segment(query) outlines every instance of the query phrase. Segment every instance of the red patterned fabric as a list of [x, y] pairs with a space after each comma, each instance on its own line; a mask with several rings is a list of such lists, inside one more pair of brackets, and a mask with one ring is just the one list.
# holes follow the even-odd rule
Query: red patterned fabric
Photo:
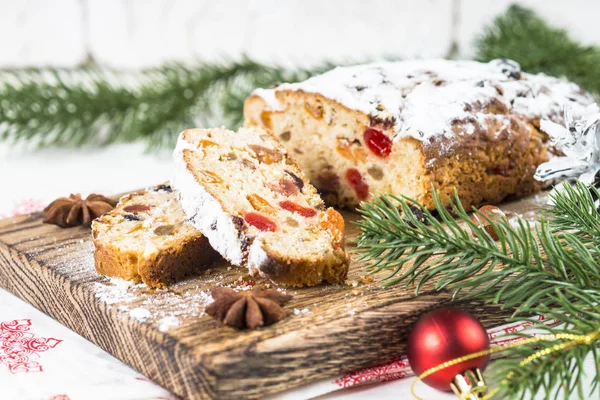
[[404, 378], [411, 373], [410, 367], [407, 358], [404, 356], [393, 360], [386, 364], [374, 367], [367, 368], [353, 372], [336, 379], [333, 383], [342, 388], [343, 388], [370, 383], [383, 382]]
[[0, 366], [5, 365], [12, 374], [27, 372], [43, 372], [42, 365], [37, 361], [40, 357], [39, 353], [44, 352], [58, 345], [62, 341], [54, 338], [47, 338], [37, 337], [29, 331], [31, 324], [30, 319], [23, 319], [19, 320], [0, 322]]

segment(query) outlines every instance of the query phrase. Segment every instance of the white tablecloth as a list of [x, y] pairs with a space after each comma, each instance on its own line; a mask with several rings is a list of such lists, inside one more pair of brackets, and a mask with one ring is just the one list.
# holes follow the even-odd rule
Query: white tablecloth
[[[0, 288], [0, 400], [82, 400], [92, 399], [115, 400], [167, 400], [175, 397], [107, 353], [34, 308]], [[170, 179], [171, 173], [170, 153], [145, 154], [143, 144], [119, 145], [103, 149], [69, 150], [57, 149], [33, 151], [0, 143], [0, 218], [39, 210], [55, 198], [73, 193], [92, 193], [113, 194], [152, 185]], [[362, 371], [353, 374], [308, 385], [276, 396], [280, 399], [305, 399], [319, 396], [323, 399], [411, 399], [410, 388], [412, 377], [399, 378], [406, 375], [409, 369], [401, 359], [394, 365]], [[420, 384], [418, 394], [427, 399], [454, 399], [453, 395], [438, 392]], [[349, 388], [343, 386], [372, 381], [394, 379], [388, 382]], [[592, 371], [593, 361], [588, 359]]]

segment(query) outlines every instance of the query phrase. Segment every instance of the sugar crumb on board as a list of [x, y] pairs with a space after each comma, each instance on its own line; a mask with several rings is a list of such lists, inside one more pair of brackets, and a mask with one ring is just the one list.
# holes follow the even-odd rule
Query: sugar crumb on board
[[174, 327], [181, 325], [188, 318], [204, 316], [204, 307], [212, 301], [212, 297], [209, 292], [200, 290], [198, 285], [190, 285], [190, 281], [184, 281], [165, 289], [150, 289], [142, 283], [135, 283], [119, 278], [102, 278], [101, 281], [94, 282], [92, 288], [97, 299], [108, 305], [116, 305], [118, 311], [135, 320], [157, 324], [160, 331], [165, 332]]

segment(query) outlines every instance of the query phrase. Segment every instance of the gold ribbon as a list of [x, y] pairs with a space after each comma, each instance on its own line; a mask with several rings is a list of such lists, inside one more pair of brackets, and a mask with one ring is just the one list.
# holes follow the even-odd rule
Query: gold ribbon
[[[578, 335], [565, 333], [542, 335], [520, 341], [503, 346], [496, 347], [453, 359], [431, 368], [419, 375], [413, 382], [411, 386], [411, 392], [415, 399], [420, 400], [424, 400], [415, 393], [415, 386], [421, 380], [437, 372], [460, 363], [481, 357], [487, 355], [498, 353], [508, 349], [525, 345], [541, 341], [560, 340], [567, 340], [567, 342], [556, 344], [550, 347], [537, 351], [520, 362], [519, 366], [523, 367], [537, 359], [550, 354], [555, 353], [576, 345], [581, 344], [589, 345], [600, 337], [600, 328], [585, 335]], [[491, 392], [484, 396], [482, 400], [488, 400], [498, 393], [499, 388], [494, 388]], [[511, 372], [501, 381], [500, 385], [506, 385], [514, 374]], [[465, 400], [466, 396], [460, 399]]]

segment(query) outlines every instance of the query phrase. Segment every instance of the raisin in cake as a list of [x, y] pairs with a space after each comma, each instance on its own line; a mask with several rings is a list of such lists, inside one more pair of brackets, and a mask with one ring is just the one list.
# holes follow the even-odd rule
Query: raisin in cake
[[334, 209], [326, 209], [316, 190], [308, 181], [274, 136], [261, 129], [240, 129], [237, 133], [222, 128], [209, 130], [197, 129], [181, 132], [174, 155], [176, 168], [174, 186], [179, 192], [181, 205], [195, 227], [205, 235], [216, 250], [234, 265], [246, 266], [252, 276], [259, 275], [279, 283], [297, 286], [318, 284], [324, 281], [332, 283], [344, 283], [348, 268], [348, 259], [344, 247], [344, 222], [342, 216]]
[[102, 275], [137, 281], [142, 281], [150, 287], [162, 287], [189, 275], [196, 273], [216, 259], [218, 255], [210, 246], [207, 239], [188, 222], [175, 194], [169, 185], [161, 185], [149, 190], [124, 196], [115, 209], [93, 221], [92, 226], [93, 242], [95, 246], [95, 264], [97, 272]]
[[354, 207], [374, 193], [381, 192], [407, 195], [420, 201], [429, 207], [433, 207], [430, 189], [432, 184], [447, 200], [456, 188], [466, 207], [497, 203], [509, 196], [519, 197], [540, 189], [542, 184], [535, 181], [533, 176], [537, 166], [548, 159], [552, 150], [547, 136], [540, 128], [540, 117], [548, 118], [561, 123], [563, 104], [570, 104], [576, 115], [595, 100], [575, 84], [543, 75], [534, 75], [521, 72], [518, 64], [509, 60], [495, 60], [489, 63], [469, 61], [423, 60], [385, 63], [338, 68], [298, 84], [283, 84], [274, 89], [258, 89], [246, 100], [244, 112], [247, 126], [260, 126], [270, 129], [294, 157], [329, 205]]

